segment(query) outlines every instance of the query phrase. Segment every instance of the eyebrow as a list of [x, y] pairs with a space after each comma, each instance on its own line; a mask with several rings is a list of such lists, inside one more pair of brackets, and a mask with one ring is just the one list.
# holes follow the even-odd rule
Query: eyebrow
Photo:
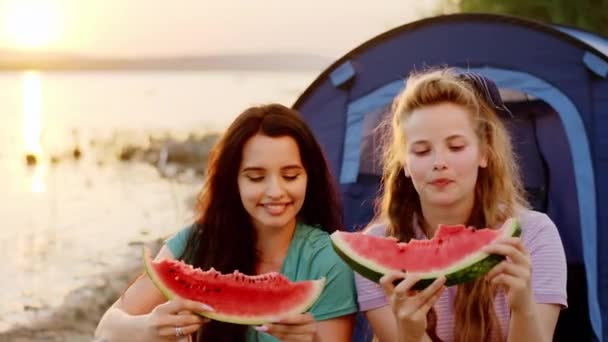
[[[265, 168], [261, 167], [249, 166], [251, 167], [246, 167], [241, 170], [243, 172], [261, 172], [266, 170]], [[281, 168], [282, 171], [298, 170], [302, 170], [304, 168], [300, 165], [295, 164], [291, 165], [288, 165]]]
[[424, 140], [418, 140], [416, 141], [411, 144], [412, 146], [417, 145], [429, 144], [428, 143], [428, 141]]
[[450, 136], [445, 140], [463, 139], [466, 139], [465, 136], [459, 134], [455, 134]]
[[[454, 134], [449, 136], [444, 140], [450, 140], [459, 139], [464, 139], [466, 138], [462, 135], [458, 134]], [[426, 144], [430, 143], [427, 141], [429, 140], [418, 140], [414, 142], [410, 145]]]

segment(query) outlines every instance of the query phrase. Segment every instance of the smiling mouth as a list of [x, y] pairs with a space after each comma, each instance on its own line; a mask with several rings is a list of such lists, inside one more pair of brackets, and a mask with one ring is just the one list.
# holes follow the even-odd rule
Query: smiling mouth
[[267, 207], [282, 207], [287, 205], [291, 203], [267, 203], [265, 204], [260, 204], [260, 206]]
[[291, 203], [270, 203], [268, 204], [260, 204], [260, 206], [264, 208], [265, 211], [272, 215], [278, 215], [283, 213]]

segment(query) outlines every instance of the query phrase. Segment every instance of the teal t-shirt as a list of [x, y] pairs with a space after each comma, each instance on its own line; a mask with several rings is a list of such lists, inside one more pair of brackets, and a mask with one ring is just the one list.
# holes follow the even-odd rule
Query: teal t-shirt
[[[358, 310], [357, 306], [353, 272], [334, 251], [328, 234], [321, 230], [302, 223], [298, 223], [281, 270], [282, 274], [292, 281], [310, 280], [325, 277], [326, 281], [322, 294], [309, 311], [317, 321], [326, 320], [354, 313]], [[174, 256], [179, 257], [183, 252], [191, 227], [186, 227], [165, 242]], [[248, 336], [248, 341], [274, 342], [275, 338], [267, 334], [258, 332], [253, 329], [249, 329]]]

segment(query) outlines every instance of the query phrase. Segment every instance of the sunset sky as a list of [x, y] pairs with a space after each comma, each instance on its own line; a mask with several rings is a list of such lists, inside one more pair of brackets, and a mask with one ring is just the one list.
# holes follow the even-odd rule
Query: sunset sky
[[245, 52], [283, 52], [312, 53], [332, 57], [338, 56], [374, 36], [396, 26], [415, 20], [428, 14], [438, 0], [389, 0], [369, 1], [347, 0], [309, 0], [305, 1], [275, 0], [89, 0], [0, 0], [0, 49], [12, 49], [66, 52], [103, 56], [168, 56], [190, 54]]

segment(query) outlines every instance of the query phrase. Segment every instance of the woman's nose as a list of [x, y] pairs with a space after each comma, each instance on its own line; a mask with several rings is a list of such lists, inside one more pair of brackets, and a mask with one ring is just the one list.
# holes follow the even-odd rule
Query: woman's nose
[[277, 177], [269, 177], [266, 189], [266, 195], [269, 197], [275, 198], [279, 197], [283, 194], [283, 190], [281, 182]]
[[438, 171], [446, 169], [447, 167], [445, 160], [445, 153], [441, 151], [437, 151], [434, 155], [434, 159], [433, 168], [434, 171]]

